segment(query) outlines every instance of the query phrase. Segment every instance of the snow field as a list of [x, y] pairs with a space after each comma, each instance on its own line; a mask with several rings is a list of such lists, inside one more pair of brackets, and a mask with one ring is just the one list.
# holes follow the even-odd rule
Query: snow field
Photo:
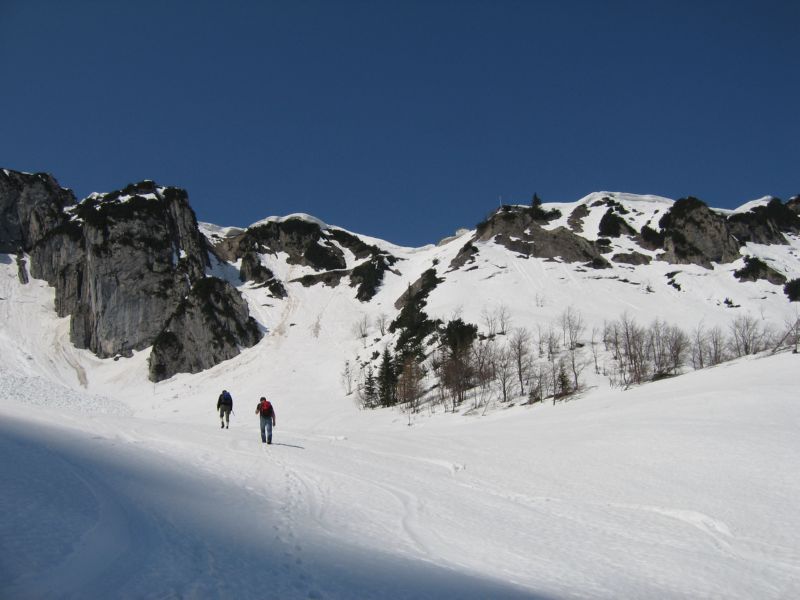
[[[570, 402], [496, 409], [483, 416], [420, 413], [411, 419], [399, 410], [359, 411], [352, 396], [345, 396], [340, 375], [345, 359], [356, 365], [389, 342], [372, 325], [365, 341], [353, 334], [359, 319], [394, 314], [394, 301], [429, 267], [443, 273], [468, 238], [463, 236], [442, 245], [409, 250], [374, 240], [402, 260], [370, 304], [359, 303], [345, 280], [339, 287], [288, 285], [289, 298], [280, 301], [237, 281], [234, 268], [218, 264], [213, 271], [238, 285], [267, 336], [236, 358], [197, 375], [182, 374], [155, 385], [147, 381], [147, 350], [121, 360], [102, 360], [69, 344], [69, 322], [54, 316], [52, 290], [40, 281], [20, 286], [12, 260], [0, 260], [0, 447], [7, 474], [0, 496], [0, 598], [154, 597], [319, 598], [788, 598], [800, 596], [800, 452], [796, 354], [748, 358], [627, 391], [610, 389], [603, 377], [587, 377], [588, 390]], [[590, 329], [627, 311], [644, 326], [657, 316], [689, 331], [699, 323], [726, 328], [736, 314], [754, 315], [777, 328], [795, 313], [774, 285], [736, 283], [730, 265], [712, 270], [662, 264], [597, 271], [554, 262], [517, 260], [494, 243], [484, 243], [474, 269], [454, 273], [430, 294], [426, 311], [431, 317], [481, 323], [483, 309], [507, 306], [514, 327], [555, 326], [565, 307], [580, 310]], [[278, 418], [272, 447], [261, 445], [254, 405], [262, 394], [274, 402]], [[785, 248], [752, 248], [797, 277], [798, 241]], [[234, 393], [234, 413], [229, 430], [220, 430], [214, 404], [223, 387]], [[304, 273], [273, 256], [263, 262], [284, 280]], [[667, 285], [666, 273], [678, 270], [686, 292]], [[724, 308], [725, 296], [742, 307]]]

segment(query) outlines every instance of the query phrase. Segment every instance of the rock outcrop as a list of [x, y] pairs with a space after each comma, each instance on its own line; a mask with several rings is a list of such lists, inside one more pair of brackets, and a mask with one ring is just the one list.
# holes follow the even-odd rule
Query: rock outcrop
[[150, 380], [159, 381], [181, 372], [197, 373], [239, 354], [242, 348], [251, 347], [261, 339], [262, 335], [256, 322], [249, 314], [247, 305], [235, 288], [228, 283], [213, 277], [207, 277], [196, 282], [186, 297], [181, 301], [154, 342], [149, 361]]
[[159, 188], [152, 182], [143, 182], [109, 194], [92, 196], [68, 211], [71, 220], [54, 230], [32, 251], [32, 276], [44, 279], [56, 287], [56, 306], [60, 315], [71, 314], [71, 339], [76, 346], [89, 349], [100, 357], [123, 355], [149, 347], [161, 331], [165, 321], [195, 282], [203, 277], [207, 261], [207, 254], [185, 191], [174, 188]]
[[[281, 298], [286, 296], [285, 286], [259, 260], [259, 255], [276, 255], [285, 253], [287, 263], [311, 268], [319, 273], [305, 275], [295, 280], [306, 286], [321, 284], [337, 287], [345, 277], [350, 276], [350, 287], [357, 287], [356, 296], [360, 301], [368, 301], [376, 294], [385, 274], [397, 261], [396, 257], [343, 230], [332, 228], [324, 228], [314, 221], [299, 217], [270, 221], [250, 228], [230, 238], [221, 240], [216, 244], [215, 249], [219, 256], [230, 262], [241, 260], [240, 274], [241, 280], [267, 285], [274, 296]], [[352, 269], [348, 269], [343, 248], [349, 250], [360, 263]]]
[[562, 226], [551, 229], [544, 228], [541, 221], [536, 218], [529, 207], [503, 206], [486, 221], [479, 225], [473, 241], [487, 241], [492, 240], [523, 256], [553, 259], [559, 258], [565, 262], [580, 262], [596, 268], [604, 268], [608, 264], [594, 243], [576, 234], [568, 228]]
[[772, 198], [766, 205], [756, 206], [748, 212], [732, 214], [728, 219], [729, 226], [733, 235], [743, 244], [749, 242], [761, 244], [788, 244], [783, 233], [800, 233], [800, 216], [787, 205], [783, 204], [780, 199]]
[[27, 252], [51, 231], [61, 225], [66, 220], [62, 209], [75, 203], [74, 194], [69, 190], [61, 187], [52, 176], [44, 173], [30, 174], [0, 169], [0, 253]]
[[725, 217], [712, 210], [703, 202], [693, 197], [677, 200], [671, 208], [659, 221], [664, 252], [659, 259], [675, 264], [696, 264], [710, 269], [713, 263], [729, 263], [740, 258], [739, 248], [740, 244], [732, 234]]
[[[26, 252], [30, 254], [29, 270], [32, 276], [46, 281], [55, 288], [55, 308], [58, 316], [70, 316], [70, 339], [77, 347], [89, 349], [101, 358], [127, 354], [150, 347], [164, 331], [165, 324], [199, 282], [204, 281], [209, 254], [184, 189], [159, 187], [153, 181], [145, 181], [108, 194], [94, 194], [77, 205], [71, 192], [60, 187], [50, 175], [31, 175], [2, 170], [0, 174], [0, 228], [4, 252]], [[212, 355], [211, 361], [238, 354], [238, 348], [253, 341], [251, 334], [235, 341]], [[231, 287], [244, 311], [231, 311], [238, 331], [249, 318], [244, 302]], [[191, 360], [174, 356], [159, 372], [159, 376], [171, 376], [170, 367]], [[228, 341], [228, 332], [220, 330], [210, 334]], [[25, 270], [24, 259], [18, 258], [21, 281]], [[217, 322], [225, 327], [233, 326], [231, 320]]]
[[249, 228], [237, 236], [221, 241], [217, 247], [223, 257], [232, 262], [249, 253], [274, 254], [285, 253], [287, 264], [307, 266], [319, 271], [343, 269], [347, 266], [343, 251], [327, 237], [317, 223], [301, 218], [291, 218], [279, 221], [269, 221]]
[[782, 285], [786, 283], [786, 277], [768, 265], [763, 261], [755, 257], [745, 256], [744, 259], [745, 264], [744, 267], [734, 272], [734, 276], [741, 281], [749, 281], [754, 282], [758, 280], [764, 280], [776, 285]]

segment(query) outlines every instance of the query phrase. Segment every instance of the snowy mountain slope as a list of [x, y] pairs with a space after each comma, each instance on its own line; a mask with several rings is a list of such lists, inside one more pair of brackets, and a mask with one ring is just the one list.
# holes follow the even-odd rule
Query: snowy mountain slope
[[[271, 365], [267, 355], [232, 361], [219, 371], [179, 377], [161, 384], [118, 384], [116, 397], [136, 410], [135, 417], [96, 412], [90, 403], [53, 407], [60, 390], [28, 385], [28, 375], [0, 379], [0, 442], [11, 470], [2, 494], [3, 596], [94, 597], [112, 592], [118, 597], [262, 597], [266, 588], [283, 598], [445, 597], [611, 598], [681, 597], [782, 598], [800, 594], [800, 522], [797, 514], [800, 412], [796, 400], [797, 355], [750, 358], [627, 391], [597, 389], [568, 404], [516, 407], [477, 418], [419, 418], [407, 428], [405, 416], [386, 411], [356, 413], [340, 392], [315, 397], [307, 384], [322, 367], [311, 343], [303, 347], [292, 334], [266, 337], [286, 354], [304, 349], [311, 367], [272, 380], [262, 372], [280, 373], [291, 361]], [[251, 404], [265, 388], [277, 406], [276, 444], [266, 450], [260, 443]], [[230, 430], [218, 430], [212, 402], [222, 384], [234, 391], [236, 413]], [[107, 360], [96, 372], [127, 371], [124, 361]], [[51, 342], [41, 338], [34, 350], [45, 351]], [[5, 337], [1, 355], [10, 356]]]
[[[800, 525], [794, 506], [799, 493], [796, 388], [796, 355], [744, 359], [622, 392], [600, 374], [587, 374], [585, 388], [574, 401], [532, 406], [498, 406], [485, 412], [463, 407], [461, 415], [443, 414], [440, 406], [410, 416], [400, 409], [361, 411], [341, 383], [344, 364], [360, 365], [393, 341], [375, 322], [397, 316], [396, 300], [430, 268], [443, 280], [429, 294], [425, 311], [434, 319], [461, 317], [485, 330], [485, 313], [506, 306], [512, 327], [554, 327], [567, 306], [581, 312], [590, 330], [626, 313], [645, 325], [657, 317], [689, 331], [698, 324], [727, 328], [736, 316], [748, 315], [780, 331], [797, 312], [779, 286], [763, 281], [741, 282], [732, 274], [744, 261], [720, 265], [668, 264], [627, 235], [611, 238], [608, 255], [634, 251], [651, 257], [650, 264], [611, 263], [607, 269], [520, 255], [494, 239], [476, 240], [474, 229], [435, 246], [404, 248], [358, 234], [359, 239], [397, 258], [368, 302], [359, 301], [345, 274], [336, 285], [300, 281], [318, 272], [309, 264], [290, 264], [287, 252], [262, 252], [258, 257], [285, 285], [287, 297], [276, 297], [267, 286], [239, 280], [240, 263], [212, 260], [209, 273], [235, 284], [266, 336], [256, 345], [202, 373], [177, 375], [156, 384], [148, 381], [148, 349], [126, 358], [101, 359], [71, 345], [68, 320], [55, 317], [52, 288], [37, 279], [22, 286], [13, 257], [0, 257], [0, 445], [12, 469], [0, 498], [0, 597], [141, 597], [262, 597], [268, 588], [281, 598], [689, 597], [782, 598], [800, 594]], [[628, 211], [624, 219], [637, 228], [655, 226], [671, 200], [603, 193], [556, 206], [563, 214], [545, 227], [581, 228], [584, 238], [597, 241], [608, 197]], [[746, 244], [744, 251], [765, 261], [788, 278], [800, 277], [800, 239], [787, 235], [788, 245]], [[262, 394], [274, 401], [277, 412], [276, 444], [267, 449], [260, 444], [254, 404]], [[213, 405], [223, 387], [233, 391], [235, 411], [230, 430], [220, 431]], [[352, 248], [332, 237], [323, 244], [339, 248], [348, 270], [360, 264]], [[206, 237], [239, 236], [244, 230], [201, 225]], [[451, 266], [469, 241], [478, 249], [471, 262]], [[366, 317], [367, 337], [355, 331]]]

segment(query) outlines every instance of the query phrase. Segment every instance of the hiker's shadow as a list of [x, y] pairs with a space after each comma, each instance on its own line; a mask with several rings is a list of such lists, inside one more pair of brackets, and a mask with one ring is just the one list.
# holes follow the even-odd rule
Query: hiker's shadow
[[273, 442], [272, 445], [275, 446], [283, 446], [292, 448], [303, 449], [303, 450], [306, 448], [301, 446], [277, 442]]

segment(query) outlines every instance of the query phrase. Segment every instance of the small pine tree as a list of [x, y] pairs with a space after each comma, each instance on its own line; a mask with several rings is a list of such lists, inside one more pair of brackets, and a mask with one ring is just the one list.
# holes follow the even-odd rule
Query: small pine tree
[[378, 372], [378, 404], [385, 407], [392, 406], [396, 403], [396, 395], [397, 375], [394, 360], [388, 347], [384, 349]]
[[563, 397], [569, 394], [571, 390], [571, 381], [565, 365], [562, 360], [559, 365], [558, 379], [557, 383], [558, 389], [558, 396]]
[[368, 408], [375, 408], [378, 404], [378, 393], [374, 374], [371, 364], [367, 368], [363, 386], [363, 397], [364, 405]]

